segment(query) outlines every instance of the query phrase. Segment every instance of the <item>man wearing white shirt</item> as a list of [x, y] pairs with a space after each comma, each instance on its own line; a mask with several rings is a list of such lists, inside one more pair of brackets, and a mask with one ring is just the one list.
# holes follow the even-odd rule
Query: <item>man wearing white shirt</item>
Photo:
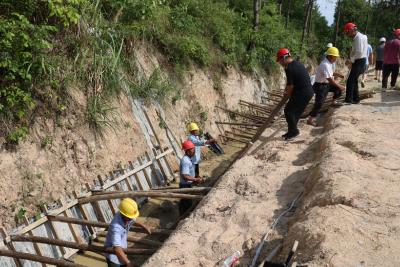
[[359, 77], [365, 70], [366, 61], [368, 50], [368, 41], [367, 36], [359, 32], [356, 25], [352, 23], [347, 23], [344, 27], [344, 31], [347, 36], [353, 39], [353, 42], [350, 56], [351, 64], [351, 70], [349, 76], [347, 80], [346, 89], [346, 95], [345, 102], [348, 104], [358, 104], [360, 100], [359, 101], [358, 82]]

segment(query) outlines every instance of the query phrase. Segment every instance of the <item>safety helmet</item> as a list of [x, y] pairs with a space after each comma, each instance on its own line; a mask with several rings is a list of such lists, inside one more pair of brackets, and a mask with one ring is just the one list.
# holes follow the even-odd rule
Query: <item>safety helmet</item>
[[190, 149], [195, 148], [195, 146], [192, 141], [188, 140], [187, 140], [183, 142], [182, 144], [182, 148], [185, 152], [186, 151]]
[[393, 33], [394, 35], [399, 36], [400, 36], [400, 28], [396, 29], [395, 29]]
[[326, 52], [326, 55], [329, 56], [339, 57], [340, 56], [339, 54], [339, 50], [335, 47], [330, 47], [332, 48], [328, 48]]
[[132, 199], [130, 198], [126, 198], [122, 200], [119, 205], [119, 212], [124, 216], [130, 219], [134, 219], [138, 217], [139, 215], [138, 206], [136, 202]]
[[277, 56], [276, 62], [277, 61], [278, 63], [281, 59], [282, 58], [287, 55], [291, 56], [290, 55], [290, 51], [286, 48], [280, 48], [278, 51], [276, 56]]
[[357, 29], [357, 25], [353, 23], [349, 22], [350, 23], [345, 24], [344, 28], [344, 32], [346, 33], [350, 31], [351, 30]]
[[328, 43], [327, 46], [327, 48], [332, 48], [333, 46], [333, 44], [332, 43]]
[[381, 37], [379, 40], [379, 42], [386, 42], [386, 38], [385, 37]]
[[199, 130], [199, 128], [197, 124], [193, 122], [189, 124], [188, 127], [189, 132], [196, 130]]

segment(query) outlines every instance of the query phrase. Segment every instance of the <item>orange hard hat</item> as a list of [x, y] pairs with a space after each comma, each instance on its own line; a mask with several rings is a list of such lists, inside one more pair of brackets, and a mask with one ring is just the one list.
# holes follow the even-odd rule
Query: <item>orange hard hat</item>
[[284, 57], [285, 55], [289, 55], [290, 57], [290, 51], [286, 48], [280, 48], [277, 53], [276, 57], [277, 57], [276, 61], [279, 62], [283, 56]]
[[195, 147], [195, 146], [192, 141], [188, 140], [187, 140], [183, 142], [182, 144], [182, 148], [185, 152], [186, 151]]
[[357, 28], [357, 25], [351, 22], [350, 22], [346, 24], [345, 24], [344, 28], [344, 32], [346, 33], [349, 32], [349, 31]]

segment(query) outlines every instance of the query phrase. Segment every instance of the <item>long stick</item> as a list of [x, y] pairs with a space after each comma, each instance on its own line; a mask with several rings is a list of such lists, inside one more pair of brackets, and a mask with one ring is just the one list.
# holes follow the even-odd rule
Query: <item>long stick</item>
[[9, 257], [17, 259], [21, 259], [44, 263], [56, 266], [63, 267], [86, 267], [83, 265], [77, 264], [69, 262], [64, 260], [47, 257], [43, 256], [39, 256], [34, 254], [19, 252], [9, 250], [1, 249], [0, 250], [0, 256]]
[[[108, 228], [110, 224], [103, 222], [93, 221], [67, 217], [61, 216], [55, 216], [47, 215], [49, 221], [55, 221], [83, 225], [101, 228]], [[155, 234], [168, 234], [172, 233], [172, 230], [168, 229], [151, 229], [151, 232]], [[130, 231], [145, 232], [141, 227], [140, 227], [131, 227]]]
[[[159, 247], [162, 246], [163, 243], [158, 241], [147, 239], [136, 237], [128, 236], [128, 242], [143, 244], [153, 246]], [[106, 237], [107, 233], [108, 232], [98, 232], [96, 235], [99, 237]]]
[[253, 115], [249, 115], [234, 111], [221, 107], [217, 106], [215, 107], [218, 108], [227, 112], [230, 113], [236, 114], [236, 115], [244, 118], [249, 119], [253, 121], [262, 123], [263, 122], [263, 118], [258, 116]]
[[[95, 245], [91, 245], [79, 243], [56, 239], [46, 238], [48, 237], [34, 236], [27, 236], [18, 235], [10, 237], [13, 242], [30, 242], [46, 244], [76, 249], [84, 251], [90, 251], [100, 253], [115, 253], [113, 248], [108, 248], [101, 246]], [[126, 254], [133, 255], [144, 254], [148, 255], [153, 253], [157, 250], [153, 249], [143, 249], [131, 248], [123, 249]]]
[[225, 131], [225, 133], [240, 137], [247, 139], [252, 139], [252, 136], [241, 134], [230, 131]]
[[[137, 192], [151, 192], [170, 193], [186, 193], [184, 194], [191, 193], [206, 193], [210, 191], [212, 187], [204, 187], [184, 188], [170, 188], [172, 189], [164, 188], [160, 187], [160, 188], [149, 190], [148, 191], [142, 190], [134, 191]], [[116, 193], [131, 192], [129, 191], [95, 191], [94, 190], [93, 195], [104, 195]]]
[[248, 126], [258, 127], [262, 125], [262, 123], [253, 124], [251, 123], [243, 123], [229, 122], [225, 122], [217, 121], [214, 123], [219, 124], [233, 125]]
[[248, 141], [243, 140], [239, 139], [238, 139], [224, 135], [221, 135], [221, 137], [234, 141], [246, 144], [248, 144]]
[[186, 199], [199, 200], [203, 198], [203, 196], [197, 195], [184, 194], [176, 193], [152, 192], [148, 192], [142, 191], [143, 192], [131, 191], [133, 192], [111, 193], [113, 194], [102, 195], [98, 195], [85, 197], [78, 200], [79, 203], [82, 204], [104, 200], [117, 199], [121, 199], [129, 197], [131, 198], [140, 197], [164, 198], [173, 198]]

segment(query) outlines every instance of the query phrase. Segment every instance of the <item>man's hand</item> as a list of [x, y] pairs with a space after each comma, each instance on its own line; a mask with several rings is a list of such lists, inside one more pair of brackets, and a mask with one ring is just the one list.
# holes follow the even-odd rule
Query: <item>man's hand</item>
[[339, 88], [342, 92], [346, 90], [346, 87], [342, 85], [339, 84]]
[[204, 182], [204, 179], [200, 177], [198, 179], [197, 177], [195, 183], [198, 184], [200, 184]]

